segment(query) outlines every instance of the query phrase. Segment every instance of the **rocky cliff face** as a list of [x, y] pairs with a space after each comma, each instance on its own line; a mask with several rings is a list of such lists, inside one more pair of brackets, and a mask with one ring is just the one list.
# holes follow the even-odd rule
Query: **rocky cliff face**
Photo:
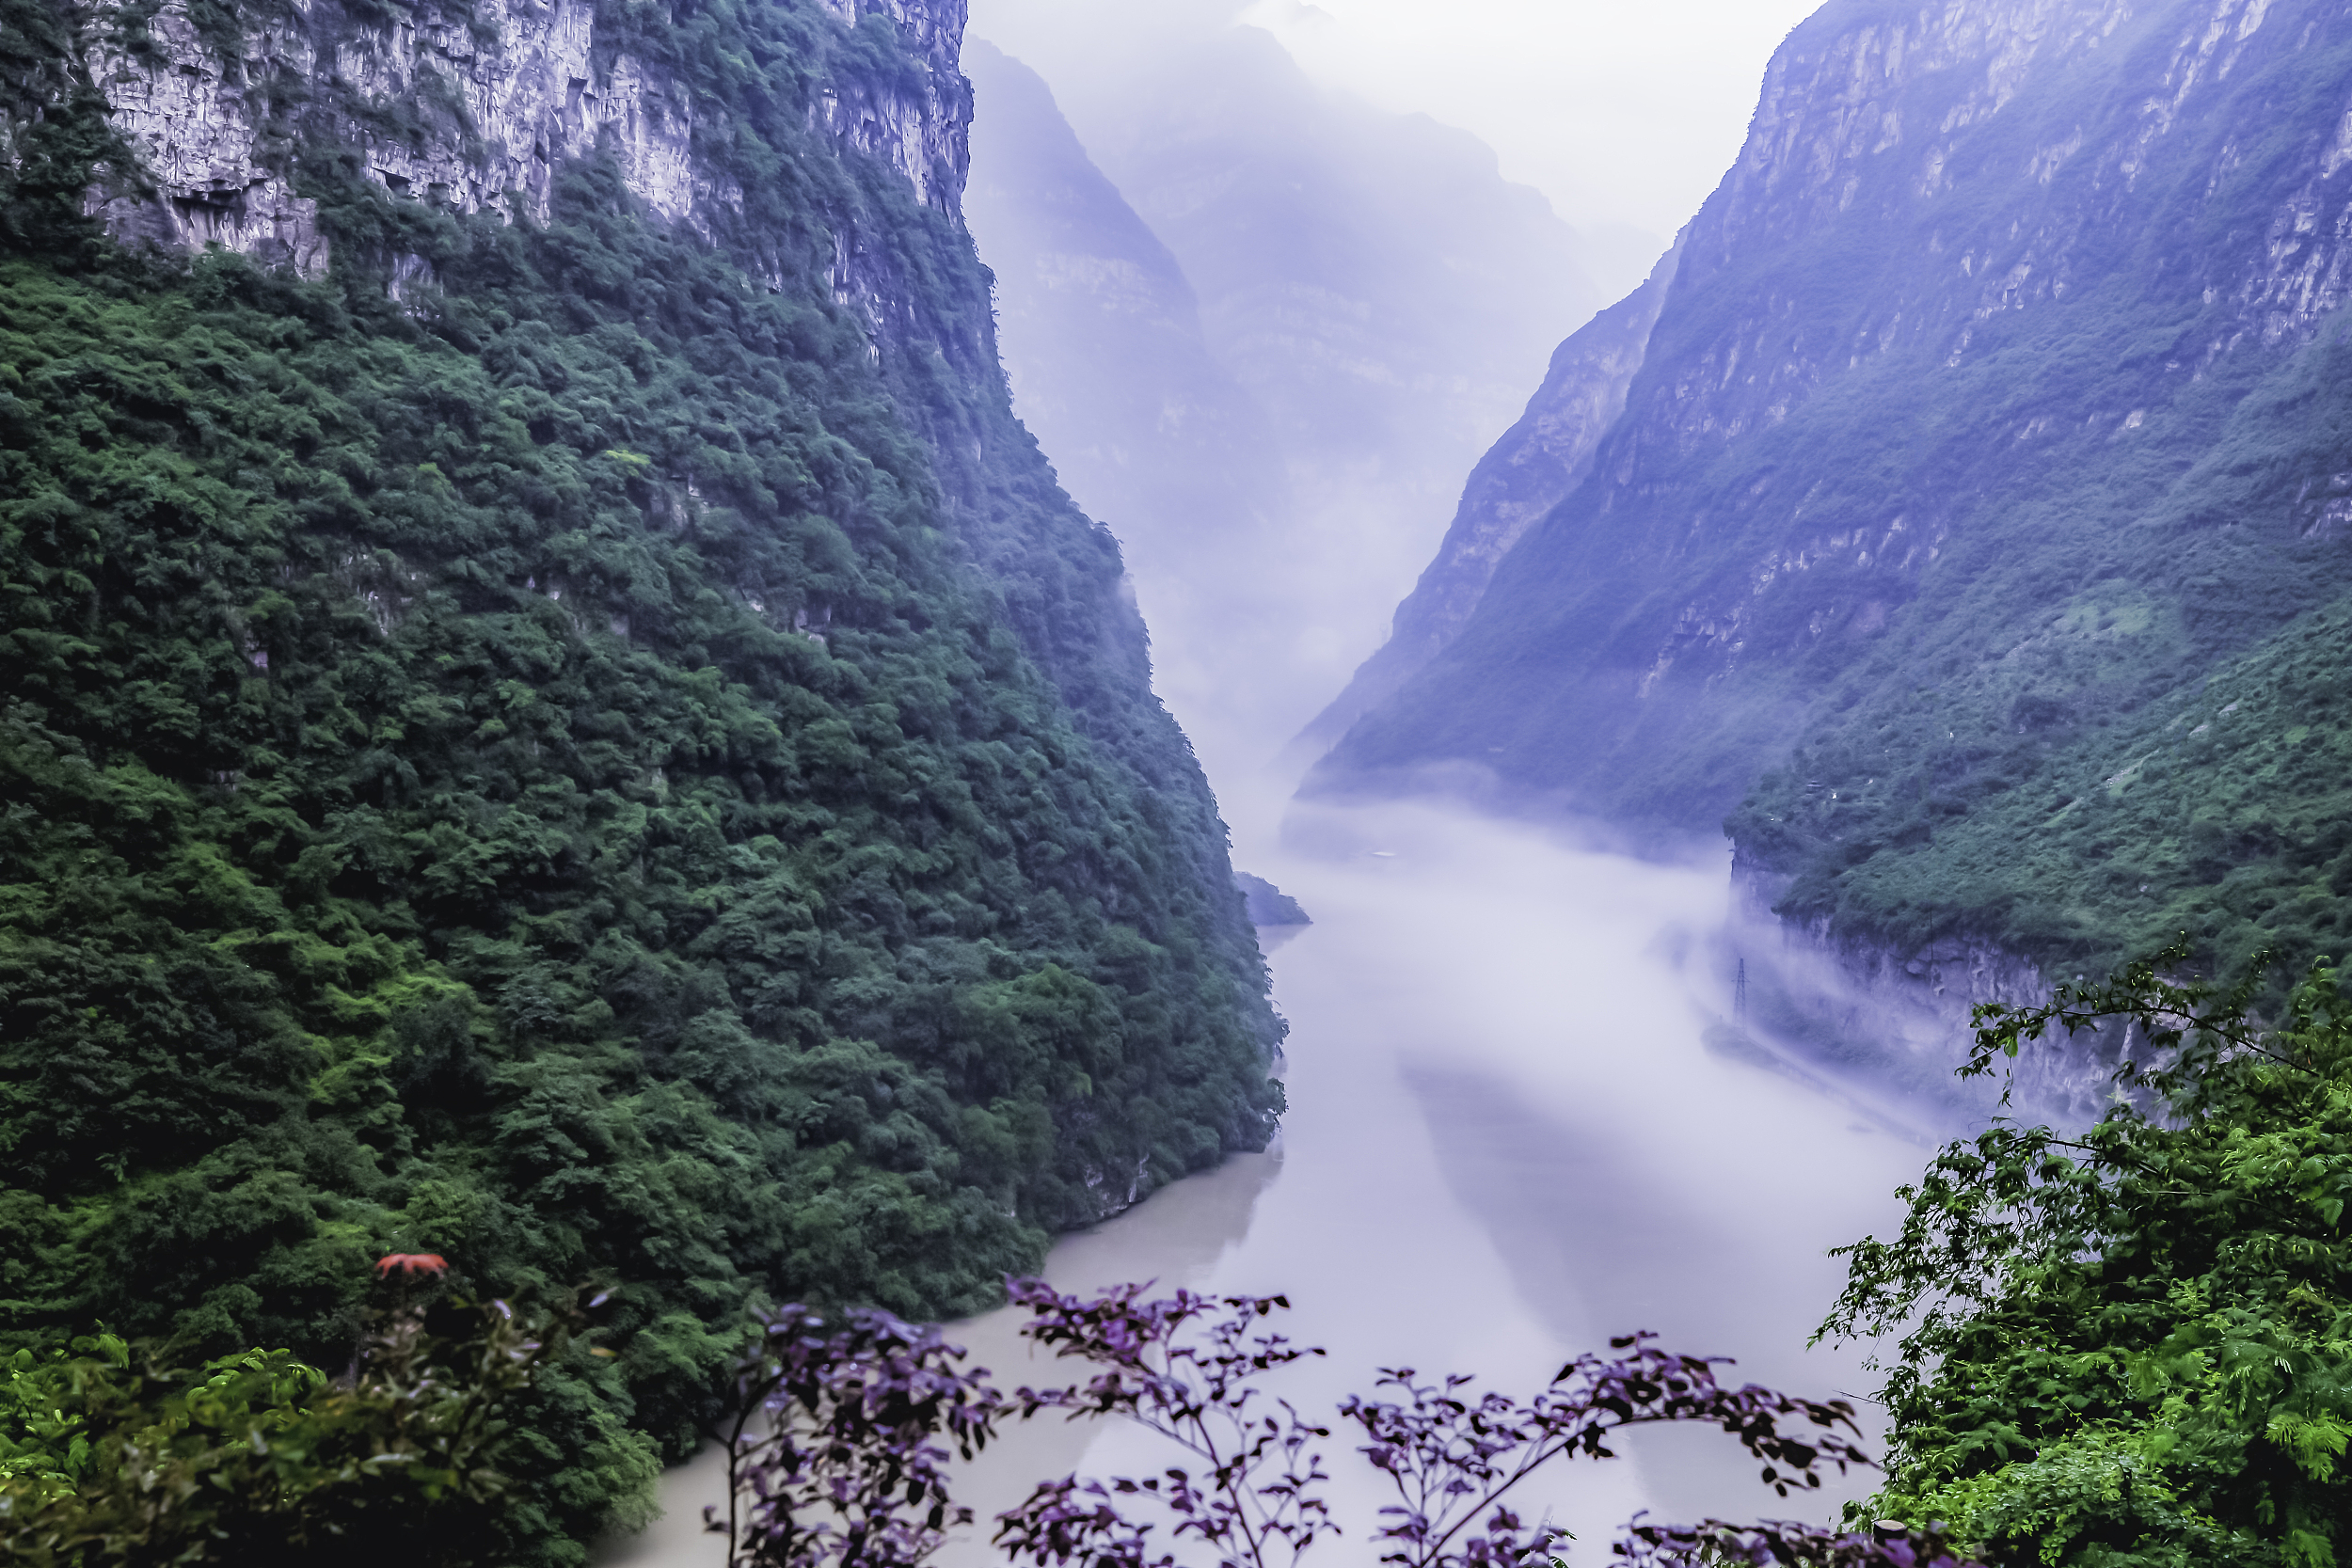
[[1396, 612], [1390, 637], [1335, 701], [1307, 728], [1302, 738], [1324, 746], [1335, 741], [1362, 715], [1385, 701], [1454, 640], [1472, 614], [1505, 554], [1585, 478], [1599, 442], [1620, 418], [1680, 258], [1678, 245], [1662, 259], [1642, 287], [1578, 330], [1556, 349], [1545, 379], [1521, 417], [1474, 468], [1438, 555]]
[[1831, 920], [1785, 920], [1775, 911], [1787, 896], [1787, 879], [1742, 865], [1734, 872], [1734, 916], [1722, 936], [1716, 967], [1733, 973], [1742, 1009], [1734, 1028], [1768, 1040], [1780, 1053], [1829, 1076], [1898, 1092], [1923, 1127], [1958, 1129], [2003, 1114], [2074, 1126], [2089, 1126], [2105, 1111], [2120, 1044], [2110, 1031], [2080, 1035], [2058, 1047], [2023, 1053], [1998, 1082], [1959, 1083], [1951, 1073], [1973, 1046], [1973, 1010], [1980, 1005], [2040, 1006], [2050, 1000], [2053, 978], [2040, 963], [1981, 937], [1953, 934], [1924, 942], [1898, 942], [1837, 928]]
[[[2192, 376], [2249, 340], [2275, 348], [2303, 342], [2344, 299], [2344, 213], [2335, 177], [2352, 152], [2333, 102], [2256, 108], [2261, 132], [2228, 122], [2249, 103], [2244, 84], [2317, 40], [2332, 17], [2247, 0], [2155, 7], [2021, 0], [1919, 9], [1830, 6], [1772, 61], [1749, 142], [1692, 235], [1685, 274], [1694, 293], [1720, 280], [1751, 281], [1757, 256], [1802, 246], [1810, 234], [1875, 222], [1924, 245], [1915, 258], [1891, 244], [1867, 255], [1871, 295], [1829, 340], [1799, 309], [1819, 300], [1768, 289], [1709, 332], [1651, 396], [1647, 416], [1681, 444], [1725, 443], [1776, 422], [1863, 359], [1928, 348], [1949, 369], [1966, 363], [1983, 323], [2053, 305], [2116, 276], [2120, 234], [2153, 243], [2128, 261], [2155, 262], [2137, 280], [2198, 297], [2216, 311], [2167, 368]], [[2190, 163], [2206, 178], [2191, 201], [2233, 200], [2196, 229], [2167, 236], [2146, 229]], [[2235, 185], [2263, 133], [2297, 143], [2289, 166], [2267, 166], [2262, 189]], [[2119, 430], [2137, 411], [2101, 409], [2085, 415]]]
[[[93, 205], [120, 236], [191, 249], [215, 245], [318, 276], [329, 261], [314, 201], [293, 192], [291, 139], [314, 135], [349, 150], [376, 185], [463, 214], [492, 208], [546, 222], [552, 177], [564, 162], [601, 152], [616, 160], [628, 188], [658, 216], [707, 231], [713, 206], [742, 215], [741, 185], [696, 160], [693, 96], [671, 71], [599, 30], [594, 0], [522, 2], [491, 13], [422, 7], [375, 25], [309, 0], [249, 30], [204, 37], [185, 8], [166, 7], [126, 27], [120, 7], [91, 12], [88, 69], [109, 103], [109, 119], [142, 160], [141, 174], [92, 192]], [[857, 26], [861, 13], [887, 18], [922, 66], [916, 78], [844, 76], [819, 97], [811, 118], [840, 145], [886, 161], [905, 177], [919, 203], [957, 212], [968, 161], [969, 90], [957, 66], [965, 6], [919, 0], [822, 0], [845, 26]]]
[[[2334, 7], [2280, 0], [1967, 0], [1954, 5], [1842, 0], [1799, 27], [1773, 59], [1743, 153], [1692, 225], [1639, 373], [1585, 480], [1506, 556], [1466, 629], [1426, 669], [1353, 727], [1317, 777], [1318, 787], [1392, 787], [1432, 766], [1478, 768], [1508, 789], [1665, 832], [1709, 832], [1726, 811], [1744, 863], [1788, 879], [1780, 908], [1824, 929], [1915, 957], [1957, 939], [2075, 965], [2170, 897], [2219, 958], [2274, 917], [2224, 888], [2261, 872], [2324, 889], [2333, 849], [2288, 848], [2240, 803], [2229, 821], [2123, 820], [2158, 767], [2221, 768], [2180, 740], [2193, 722], [2091, 772], [2142, 714], [2161, 726], [2199, 686], [2352, 587], [2335, 476], [2345, 469], [2335, 349], [2352, 218], [2348, 21]], [[2274, 803], [2324, 787], [2282, 777]], [[2199, 855], [2200, 832], [2235, 847]]]

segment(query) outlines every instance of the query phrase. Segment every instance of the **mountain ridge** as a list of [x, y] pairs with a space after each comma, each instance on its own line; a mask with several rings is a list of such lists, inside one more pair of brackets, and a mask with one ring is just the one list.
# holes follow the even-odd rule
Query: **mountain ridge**
[[1309, 789], [1395, 789], [1446, 770], [1655, 832], [1705, 833], [1726, 817], [1741, 877], [1805, 928], [1902, 953], [1979, 940], [2046, 961], [2105, 963], [2145, 936], [2141, 883], [2193, 931], [2205, 963], [2240, 962], [2265, 939], [2308, 952], [2341, 949], [2328, 853], [2269, 837], [2238, 808], [2220, 858], [2191, 853], [2193, 798], [2125, 864], [2128, 833], [2069, 843], [2066, 871], [1983, 862], [1963, 894], [1931, 850], [1972, 819], [2018, 845], [2044, 830], [2021, 802], [2102, 749], [2105, 731], [2260, 649], [2344, 592], [2347, 564], [2332, 515], [2344, 440], [2330, 370], [2347, 268], [2343, 20], [2322, 6], [2208, 0], [2147, 7], [2040, 0], [1927, 7], [1876, 0], [1829, 5], [1791, 34], [1769, 70], [1748, 146], [1694, 223], [1623, 417], [1598, 447], [1591, 476], [1506, 556], [1460, 637], [1340, 741]]

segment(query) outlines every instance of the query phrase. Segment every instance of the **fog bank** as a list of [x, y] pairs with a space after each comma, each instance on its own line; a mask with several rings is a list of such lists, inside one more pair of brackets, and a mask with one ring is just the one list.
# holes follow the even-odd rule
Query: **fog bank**
[[1556, 342], [1608, 300], [1584, 267], [1589, 248], [1535, 191], [1502, 180], [1492, 150], [1466, 133], [1318, 88], [1266, 31], [1232, 24], [1233, 7], [1168, 0], [1110, 8], [1046, 0], [983, 0], [974, 10], [967, 66], [977, 89], [967, 219], [998, 282], [1001, 347], [1019, 409], [1075, 499], [1120, 538], [1154, 641], [1156, 682], [1220, 780], [1257, 764], [1299, 729], [1386, 637], [1393, 610], [1435, 552], [1470, 467], [1524, 407]]

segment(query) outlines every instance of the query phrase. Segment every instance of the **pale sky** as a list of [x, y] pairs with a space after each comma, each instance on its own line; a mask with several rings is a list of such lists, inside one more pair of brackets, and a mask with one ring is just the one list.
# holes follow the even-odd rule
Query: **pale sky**
[[1766, 62], [1788, 30], [1818, 8], [1820, 0], [1256, 0], [1244, 19], [1275, 33], [1315, 79], [1399, 112], [1420, 111], [1477, 135], [1497, 150], [1504, 177], [1543, 189], [1562, 217], [1589, 235], [1617, 225], [1642, 230], [1661, 245], [1696, 210], [1735, 158], [1756, 103]]

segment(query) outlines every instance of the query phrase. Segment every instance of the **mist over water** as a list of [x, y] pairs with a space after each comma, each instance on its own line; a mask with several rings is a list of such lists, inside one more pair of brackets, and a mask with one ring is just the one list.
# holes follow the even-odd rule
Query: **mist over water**
[[[1072, 1291], [1132, 1281], [1290, 1296], [1288, 1335], [1330, 1354], [1288, 1371], [1284, 1394], [1314, 1414], [1373, 1386], [1380, 1367], [1470, 1372], [1513, 1394], [1534, 1393], [1571, 1356], [1645, 1328], [1677, 1351], [1737, 1356], [1738, 1374], [1814, 1397], [1864, 1397], [1875, 1386], [1859, 1347], [1805, 1348], [1843, 1276], [1826, 1250], [1897, 1222], [1896, 1186], [1918, 1174], [1927, 1140], [1884, 1096], [1848, 1095], [1768, 1060], [1708, 1050], [1736, 1009], [1724, 959], [1733, 921], [1726, 852], [1663, 865], [1597, 849], [1568, 830], [1499, 821], [1435, 802], [1296, 803], [1291, 794], [1308, 759], [1283, 752], [1297, 725], [1329, 701], [1370, 642], [1339, 659], [1301, 652], [1303, 636], [1331, 625], [1333, 585], [1363, 577], [1343, 530], [1264, 539], [1205, 570], [1200, 534], [1139, 536], [1112, 515], [1152, 631], [1159, 690], [1193, 737], [1233, 832], [1235, 866], [1270, 879], [1304, 904], [1313, 926], [1265, 931], [1277, 1002], [1292, 1024], [1283, 1069], [1291, 1103], [1276, 1148], [1184, 1181], [1052, 1251], [1047, 1277]], [[1215, 386], [1184, 280], [1103, 191], [1043, 94], [991, 61], [1002, 103], [1027, 94], [1026, 147], [1059, 159], [1056, 202], [1025, 228], [974, 226], [1046, 276], [1153, 302], [1124, 318], [1193, 416], [1177, 434], [1248, 418], [1248, 400]], [[1605, 1561], [1617, 1526], [1644, 1508], [1666, 1518], [1830, 1516], [1869, 1476], [1816, 1497], [1774, 1498], [1733, 1439], [1709, 1430], [1636, 1434], [1616, 1462], [1565, 1464], [1518, 1507], [1577, 1532], [1576, 1561]], [[961, 1495], [984, 1524], [946, 1560], [957, 1568], [990, 1562], [985, 1522], [1049, 1476], [1150, 1472], [1165, 1460], [1135, 1428], [1043, 1421], [1017, 1429], [965, 1473]], [[1144, 452], [1121, 445], [1106, 413], [1119, 393], [1016, 372], [1017, 405], [1056, 452], [1099, 448], [1095, 483], [1108, 494], [1126, 467], [1138, 496], [1217, 445]], [[667, 1481], [668, 1517], [600, 1560], [639, 1568], [707, 1568], [724, 1556], [698, 1515], [723, 1497], [723, 1465], [709, 1453]], [[1325, 1448], [1343, 1539], [1321, 1549], [1332, 1562], [1371, 1562], [1380, 1496], [1341, 1430]], [[956, 1326], [955, 1337], [1009, 1386], [1076, 1372], [1029, 1360], [1009, 1309]], [[1052, 314], [1041, 306], [1004, 315], [1007, 361], [1050, 368], [1038, 345]], [[1236, 528], [1281, 523], [1283, 498], [1229, 497]], [[1355, 607], [1351, 626], [1386, 621], [1394, 596]], [[999, 175], [979, 163], [976, 191]]]
[[[1283, 1391], [1309, 1410], [1370, 1388], [1379, 1366], [1470, 1372], [1512, 1392], [1533, 1392], [1569, 1356], [1637, 1329], [1655, 1329], [1676, 1349], [1738, 1356], [1740, 1375], [1818, 1397], [1868, 1392], [1860, 1349], [1804, 1346], [1843, 1276], [1826, 1249], [1895, 1222], [1894, 1187], [1918, 1172], [1923, 1149], [1849, 1102], [1770, 1069], [1708, 1053], [1702, 1034], [1730, 1005], [1713, 979], [1703, 942], [1728, 915], [1724, 863], [1659, 866], [1581, 847], [1563, 836], [1416, 803], [1294, 809], [1287, 832], [1243, 857], [1301, 900], [1316, 923], [1289, 936], [1270, 931], [1277, 999], [1293, 1024], [1285, 1073], [1292, 1102], [1277, 1148], [1185, 1181], [1055, 1249], [1047, 1275], [1067, 1291], [1140, 1278], [1212, 1291], [1289, 1293], [1288, 1334], [1330, 1354], [1296, 1370]], [[1618, 1462], [1565, 1465], [1526, 1507], [1577, 1532], [1585, 1560], [1602, 1560], [1615, 1528], [1641, 1508], [1673, 1517], [1832, 1515], [1837, 1496], [1773, 1498], [1734, 1441], [1712, 1430], [1637, 1435]], [[1159, 1460], [1133, 1429], [1019, 1428], [969, 1476], [963, 1497], [988, 1518], [1046, 1475], [1150, 1471]], [[1338, 1432], [1328, 1448], [1335, 1511], [1349, 1529], [1325, 1555], [1361, 1561], [1381, 1503]], [[959, 1327], [959, 1338], [1009, 1385], [1057, 1375], [1024, 1355], [1009, 1310]], [[663, 1565], [719, 1561], [714, 1544], [681, 1532], [673, 1547], [612, 1560]], [[668, 1526], [705, 1501], [679, 1481]], [[975, 1566], [990, 1557], [973, 1543], [951, 1560]]]
[[[1739, 1356], [1744, 1374], [1814, 1395], [1867, 1389], [1858, 1353], [1804, 1349], [1841, 1276], [1825, 1250], [1892, 1219], [1894, 1186], [1916, 1172], [1921, 1152], [1844, 1104], [1768, 1069], [1708, 1054], [1701, 1032], [1729, 1003], [1713, 990], [1701, 941], [1728, 912], [1724, 863], [1665, 868], [1584, 849], [1524, 826], [1482, 822], [1426, 804], [1298, 810], [1281, 848], [1257, 858], [1261, 869], [1300, 898], [1318, 923], [1273, 955], [1278, 998], [1294, 1025], [1282, 1166], [1232, 1246], [1204, 1280], [1208, 1288], [1291, 1292], [1297, 1338], [1331, 1350], [1315, 1372], [1328, 1397], [1367, 1386], [1377, 1365], [1475, 1372], [1502, 1387], [1532, 1391], [1568, 1356], [1636, 1329], [1655, 1329], [1680, 1349]], [[1745, 1455], [1716, 1433], [1632, 1445], [1633, 1458], [1558, 1488], [1559, 1516], [1589, 1543], [1600, 1543], [1637, 1507], [1680, 1516], [1790, 1512], [1757, 1485]], [[1359, 1496], [1352, 1513], [1368, 1524], [1375, 1499]]]

